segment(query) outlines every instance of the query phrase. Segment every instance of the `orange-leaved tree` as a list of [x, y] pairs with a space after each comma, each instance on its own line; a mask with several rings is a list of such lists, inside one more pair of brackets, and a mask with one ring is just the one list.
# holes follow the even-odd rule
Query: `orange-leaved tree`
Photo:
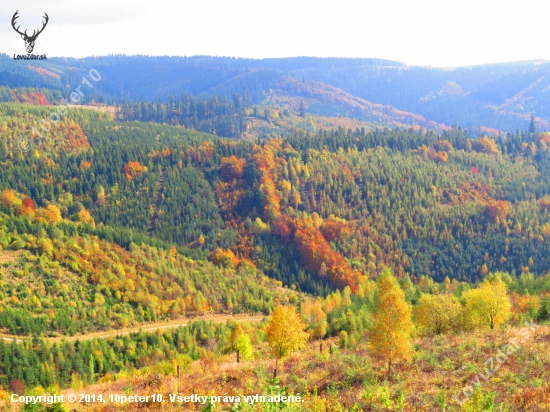
[[243, 176], [244, 168], [246, 166], [246, 162], [244, 159], [240, 159], [233, 155], [229, 157], [223, 157], [221, 162], [220, 171], [223, 178], [227, 180], [238, 179]]
[[497, 218], [502, 219], [507, 217], [509, 212], [509, 207], [507, 202], [502, 200], [492, 200], [488, 202], [485, 211], [486, 215], [491, 218], [496, 220]]
[[128, 161], [128, 162], [124, 168], [124, 174], [127, 180], [131, 181], [132, 180], [147, 171], [147, 168], [144, 166], [138, 161]]
[[385, 268], [377, 280], [377, 290], [375, 302], [375, 309], [373, 313], [373, 325], [369, 342], [369, 346], [373, 355], [382, 359], [388, 363], [388, 379], [391, 379], [391, 369], [393, 364], [402, 361], [410, 361], [412, 357], [411, 340], [411, 333], [413, 326], [411, 315], [411, 308], [405, 299], [404, 293], [400, 288], [390, 269]]
[[474, 150], [475, 150], [482, 153], [489, 153], [491, 154], [498, 153], [499, 149], [494, 140], [488, 137], [489, 136], [483, 136], [485, 137], [475, 140], [474, 139], [473, 146]]
[[309, 335], [305, 330], [306, 326], [297, 313], [293, 306], [284, 306], [280, 305], [274, 311], [266, 327], [267, 340], [276, 359], [274, 377], [277, 377], [278, 365], [278, 360], [287, 356], [296, 350], [304, 348]]
[[209, 260], [216, 265], [234, 269], [237, 267], [240, 261], [235, 255], [232, 250], [228, 249], [224, 252], [221, 248], [217, 248], [214, 252], [211, 252], [208, 256]]

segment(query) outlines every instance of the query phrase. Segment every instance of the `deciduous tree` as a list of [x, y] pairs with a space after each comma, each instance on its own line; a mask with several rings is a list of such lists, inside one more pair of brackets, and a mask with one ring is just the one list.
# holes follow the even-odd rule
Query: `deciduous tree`
[[308, 325], [308, 331], [311, 337], [315, 339], [322, 339], [326, 335], [327, 329], [327, 317], [325, 313], [322, 308], [322, 305], [320, 301], [316, 301], [313, 303], [309, 303], [309, 302], [304, 305], [303, 311], [306, 321]]
[[466, 312], [475, 325], [481, 325], [488, 326], [492, 329], [499, 326], [509, 319], [511, 311], [511, 306], [510, 299], [507, 293], [507, 287], [500, 277], [496, 276], [483, 282], [478, 288], [467, 291], [463, 294]]
[[456, 321], [462, 310], [462, 306], [456, 297], [450, 294], [433, 295], [427, 294], [423, 294], [414, 310], [414, 315], [416, 323], [425, 331], [440, 334], [452, 328], [454, 322]]
[[274, 311], [269, 322], [266, 327], [267, 340], [276, 359], [276, 364], [274, 374], [276, 378], [278, 369], [278, 360], [283, 358], [295, 351], [304, 348], [309, 335], [305, 330], [306, 326], [297, 313], [293, 306], [284, 306], [280, 305]]
[[391, 369], [393, 364], [402, 361], [410, 361], [412, 356], [412, 352], [410, 340], [413, 325], [411, 317], [411, 309], [405, 300], [404, 293], [400, 288], [390, 269], [385, 269], [379, 277], [377, 281], [377, 291], [375, 301], [375, 309], [373, 315], [374, 321], [369, 342], [369, 346], [374, 356], [379, 357], [386, 361], [388, 365], [388, 379], [391, 379]]
[[239, 336], [235, 342], [235, 347], [237, 351], [239, 360], [245, 361], [251, 359], [253, 351], [249, 336], [244, 333]]

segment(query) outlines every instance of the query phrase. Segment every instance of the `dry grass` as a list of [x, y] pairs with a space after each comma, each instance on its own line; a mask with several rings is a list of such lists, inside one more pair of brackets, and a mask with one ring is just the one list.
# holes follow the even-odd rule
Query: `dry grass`
[[[306, 401], [303, 405], [303, 411], [346, 411], [357, 405], [363, 411], [441, 411], [437, 399], [445, 392], [447, 401], [446, 411], [459, 411], [464, 410], [451, 398], [455, 396], [461, 401], [469, 399], [460, 393], [479, 372], [483, 372], [487, 360], [497, 355], [499, 350], [519, 336], [523, 328], [512, 328], [501, 331], [460, 334], [414, 339], [415, 354], [412, 364], [396, 366], [393, 378], [388, 382], [386, 364], [371, 358], [366, 344], [360, 344], [357, 348], [329, 353], [328, 346], [339, 343], [333, 340], [324, 342], [324, 352], [320, 353], [318, 343], [311, 343], [306, 350], [292, 355], [282, 363], [279, 372], [282, 384], [290, 387], [292, 392], [304, 394]], [[256, 348], [257, 360], [236, 364], [234, 355], [228, 355], [209, 361], [195, 361], [181, 377], [163, 376], [158, 386], [151, 385], [153, 375], [146, 373], [141, 376], [119, 377], [117, 381], [103, 382], [80, 389], [66, 389], [63, 394], [76, 393], [102, 394], [106, 400], [111, 394], [148, 395], [161, 393], [167, 400], [169, 394], [226, 395], [251, 395], [264, 392], [273, 373], [274, 361], [270, 358], [266, 344]], [[529, 336], [486, 381], [481, 379], [483, 393], [497, 392], [496, 404], [501, 406], [503, 411], [550, 411], [550, 327], [542, 326]], [[160, 404], [149, 401], [120, 407], [110, 404], [71, 404], [71, 408], [81, 411], [197, 410], [205, 409], [203, 405], [189, 403], [181, 405], [168, 402]], [[403, 409], [398, 408], [399, 396], [402, 392]]]
[[4, 250], [0, 251], [0, 265], [2, 265], [9, 262], [17, 262], [20, 258], [23, 252], [24, 251], [18, 250]]

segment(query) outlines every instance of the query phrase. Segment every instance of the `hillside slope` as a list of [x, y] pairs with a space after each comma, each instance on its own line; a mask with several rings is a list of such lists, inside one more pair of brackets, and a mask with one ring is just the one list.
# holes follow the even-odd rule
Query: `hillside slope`
[[[202, 56], [182, 57], [111, 56], [80, 59], [54, 59], [23, 66], [1, 54], [0, 59], [0, 84], [11, 87], [47, 87], [67, 94], [67, 83], [70, 90], [80, 84], [91, 68], [101, 73], [101, 80], [95, 83], [94, 89], [86, 89], [86, 101], [105, 101], [144, 100], [155, 101], [159, 96], [178, 95], [183, 92], [211, 95], [219, 93], [227, 97], [246, 91], [252, 104], [266, 103], [273, 90], [282, 83], [297, 82], [313, 83], [321, 90], [314, 95], [320, 100], [315, 110], [330, 116], [341, 115], [362, 117], [362, 113], [351, 110], [348, 104], [340, 104], [344, 100], [363, 99], [370, 103], [393, 107], [398, 111], [407, 112], [441, 124], [458, 125], [476, 131], [483, 127], [509, 132], [526, 128], [531, 116], [535, 116], [540, 130], [548, 130], [550, 119], [547, 108], [550, 103], [550, 62], [535, 61], [452, 68], [409, 67], [397, 62], [370, 59], [306, 58], [266, 59], [260, 60]], [[331, 98], [336, 87], [354, 97]], [[292, 87], [285, 90], [291, 98], [304, 97]], [[375, 121], [383, 124], [385, 120], [375, 117]]]
[[[275, 139], [256, 145], [249, 141], [225, 139], [179, 127], [137, 122], [115, 123], [107, 114], [83, 110], [70, 110], [67, 121], [75, 123], [67, 130], [54, 133], [56, 145], [38, 140], [34, 152], [18, 152], [16, 143], [28, 133], [29, 127], [47, 108], [9, 104], [0, 105], [0, 121], [6, 130], [0, 146], [0, 188], [12, 213], [23, 213], [23, 201], [42, 209], [38, 217], [47, 221], [65, 219], [91, 225], [90, 233], [128, 249], [132, 243], [174, 249], [182, 255], [232, 269], [241, 265], [255, 267], [286, 285], [321, 294], [347, 286], [358, 293], [366, 280], [387, 265], [400, 277], [470, 280], [482, 279], [489, 271], [504, 270], [514, 274], [544, 274], [550, 267], [549, 134], [526, 133], [492, 139], [488, 137], [471, 140], [462, 129], [445, 130], [441, 135], [420, 130], [321, 130], [315, 135], [294, 131], [285, 140]], [[18, 110], [26, 112], [26, 117], [13, 116]]]

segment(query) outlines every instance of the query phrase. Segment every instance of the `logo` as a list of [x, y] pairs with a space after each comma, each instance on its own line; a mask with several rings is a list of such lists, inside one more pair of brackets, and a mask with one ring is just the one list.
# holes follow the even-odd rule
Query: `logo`
[[25, 41], [25, 45], [27, 53], [31, 54], [33, 52], [36, 39], [39, 35], [44, 29], [48, 23], [49, 19], [48, 15], [44, 12], [45, 23], [44, 21], [41, 29], [37, 31], [33, 29], [33, 33], [30, 37], [27, 33], [26, 29], [23, 33], [19, 29], [19, 25], [16, 29], [16, 21], [18, 17], [18, 10], [13, 16], [11, 23], [13, 28], [17, 33], [21, 35], [22, 39]]

